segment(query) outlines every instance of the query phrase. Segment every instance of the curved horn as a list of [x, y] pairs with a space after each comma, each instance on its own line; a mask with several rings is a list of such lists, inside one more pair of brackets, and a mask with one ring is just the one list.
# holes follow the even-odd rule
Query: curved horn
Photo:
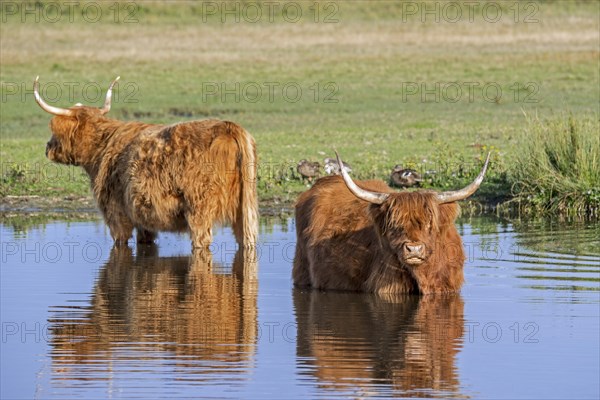
[[109, 87], [106, 94], [104, 106], [100, 109], [101, 114], [105, 114], [109, 112], [111, 107], [112, 95], [112, 91], [114, 86], [120, 78], [120, 76], [117, 76], [113, 81]]
[[34, 82], [33, 88], [34, 94], [35, 99], [39, 106], [45, 111], [52, 114], [62, 116], [73, 116], [74, 112], [71, 110], [52, 106], [46, 103], [41, 97], [39, 93], [39, 76], [37, 76]]
[[436, 198], [439, 204], [454, 202], [465, 199], [469, 197], [475, 193], [478, 189], [482, 182], [487, 169], [490, 158], [491, 152], [488, 152], [487, 158], [481, 171], [475, 180], [470, 184], [464, 188], [456, 191], [450, 191], [444, 192], [437, 194]]
[[382, 204], [390, 195], [386, 193], [380, 193], [368, 191], [361, 188], [354, 182], [347, 172], [343, 166], [343, 163], [337, 151], [335, 151], [341, 174], [347, 187], [356, 197], [374, 204]]

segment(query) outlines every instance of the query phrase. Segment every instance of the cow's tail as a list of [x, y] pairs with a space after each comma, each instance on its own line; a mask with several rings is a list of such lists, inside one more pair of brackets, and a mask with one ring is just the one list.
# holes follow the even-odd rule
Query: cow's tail
[[243, 242], [244, 248], [253, 248], [257, 245], [259, 216], [258, 211], [257, 188], [257, 165], [256, 146], [253, 137], [244, 129], [238, 125], [233, 123], [228, 123], [230, 131], [233, 135], [238, 145], [239, 152], [238, 165], [241, 178], [238, 209], [236, 213], [236, 224], [239, 231], [238, 235], [241, 234]]

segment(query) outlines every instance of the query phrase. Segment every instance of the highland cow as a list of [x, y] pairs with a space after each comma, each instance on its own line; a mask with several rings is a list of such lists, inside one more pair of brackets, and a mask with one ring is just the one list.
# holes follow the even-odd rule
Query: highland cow
[[465, 259], [461, 239], [453, 223], [459, 213], [459, 206], [455, 203], [472, 195], [478, 188], [483, 180], [489, 161], [489, 154], [478, 177], [469, 185], [461, 190], [439, 193], [424, 190], [395, 192], [382, 181], [375, 180], [354, 182], [342, 168], [342, 176], [332, 176], [319, 179], [314, 186], [299, 197], [296, 206], [297, 245], [293, 266], [293, 281], [296, 286], [328, 289], [386, 293], [447, 293], [459, 291], [464, 281], [463, 264]]
[[217, 120], [190, 121], [166, 125], [116, 121], [105, 116], [111, 108], [112, 89], [119, 77], [110, 85], [102, 108], [77, 105], [66, 109], [50, 106], [39, 96], [38, 77], [34, 84], [35, 99], [42, 109], [54, 115], [50, 123], [52, 136], [46, 147], [46, 157], [57, 163], [81, 166], [89, 176], [94, 197], [117, 245], [125, 245], [136, 228], [138, 242], [152, 242], [158, 231], [190, 231], [193, 248], [206, 248], [212, 242], [212, 225], [217, 222], [231, 222], [238, 243], [247, 247], [254, 246], [257, 238], [258, 220], [256, 185], [256, 152], [254, 139], [246, 130], [232, 122]]

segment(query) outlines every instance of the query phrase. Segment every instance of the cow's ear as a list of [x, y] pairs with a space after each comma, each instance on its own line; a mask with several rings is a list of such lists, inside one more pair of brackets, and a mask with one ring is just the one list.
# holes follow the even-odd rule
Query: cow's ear
[[439, 206], [438, 218], [440, 228], [453, 224], [456, 219], [460, 213], [460, 209], [459, 205], [455, 202], [451, 203], [441, 204]]
[[381, 205], [371, 204], [369, 207], [369, 216], [372, 222], [377, 234], [377, 241], [381, 250], [385, 249], [385, 242], [387, 242], [382, 239], [385, 235], [388, 224], [387, 217], [389, 206], [385, 203]]
[[382, 218], [386, 218], [387, 214], [388, 214], [390, 206], [388, 202], [384, 202], [383, 204], [370, 204], [369, 207], [369, 212], [374, 220], [376, 218], [378, 219]]
[[386, 202], [380, 205], [374, 204], [369, 204], [369, 216], [371, 219], [377, 230], [379, 235], [385, 234], [385, 229], [387, 225], [387, 217], [389, 206]]
[[[95, 131], [93, 119], [98, 118], [99, 114], [98, 113], [90, 112], [90, 107], [81, 107], [76, 109], [75, 110], [75, 118], [77, 122], [76, 127], [74, 131], [79, 137], [87, 136], [93, 132], [88, 131], [91, 129]], [[92, 122], [92, 125], [89, 123]]]

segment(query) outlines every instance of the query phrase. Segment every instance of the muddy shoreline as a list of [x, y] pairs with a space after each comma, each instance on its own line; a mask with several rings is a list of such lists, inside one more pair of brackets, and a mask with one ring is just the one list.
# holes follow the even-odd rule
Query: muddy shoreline
[[[77, 196], [49, 197], [33, 195], [23, 196], [16, 196], [10, 195], [0, 198], [0, 220], [27, 215], [46, 216], [58, 219], [62, 217], [66, 219], [101, 219], [102, 217], [92, 196]], [[284, 202], [277, 200], [261, 200], [259, 209], [260, 215], [270, 217], [289, 216], [293, 215], [294, 202]]]
[[[0, 198], [0, 221], [29, 216], [42, 216], [51, 219], [71, 219], [86, 220], [103, 219], [92, 196], [76, 196], [50, 197], [34, 195], [20, 196], [9, 195]], [[294, 201], [282, 201], [278, 199], [259, 200], [259, 212], [261, 217], [292, 217], [294, 212]], [[497, 208], [497, 203], [489, 203], [472, 200], [461, 202], [462, 215], [496, 214]]]

